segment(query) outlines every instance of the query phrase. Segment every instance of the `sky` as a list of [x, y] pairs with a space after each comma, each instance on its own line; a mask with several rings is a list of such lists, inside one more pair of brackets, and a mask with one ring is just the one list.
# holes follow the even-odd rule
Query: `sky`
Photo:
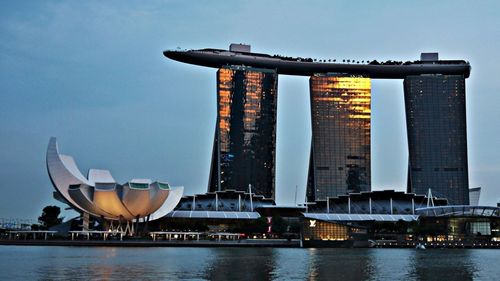
[[[500, 48], [500, 2], [492, 1], [166, 1], [1, 1], [0, 6], [0, 191], [0, 218], [36, 219], [45, 205], [65, 206], [52, 199], [53, 190], [46, 170], [45, 153], [50, 136], [58, 137], [60, 153], [72, 155], [84, 174], [90, 168], [109, 169], [117, 181], [123, 183], [134, 178], [149, 178], [184, 186], [186, 195], [206, 192], [216, 117], [216, 69], [184, 64], [166, 59], [161, 53], [166, 49], [228, 48], [230, 43], [248, 43], [255, 52], [324, 59], [391, 60], [405, 61], [418, 59], [421, 52], [440, 52], [440, 59], [463, 59], [471, 62], [472, 72], [466, 82], [469, 177], [470, 187], [482, 186], [481, 205], [495, 205], [500, 199], [500, 108], [499, 52]], [[311, 138], [310, 108], [307, 77], [280, 75], [278, 85], [277, 159], [276, 168], [277, 203], [293, 204], [296, 187], [299, 199], [304, 198]], [[405, 190], [408, 158], [402, 80], [372, 80], [372, 190]], [[63, 212], [68, 218], [75, 213]]]

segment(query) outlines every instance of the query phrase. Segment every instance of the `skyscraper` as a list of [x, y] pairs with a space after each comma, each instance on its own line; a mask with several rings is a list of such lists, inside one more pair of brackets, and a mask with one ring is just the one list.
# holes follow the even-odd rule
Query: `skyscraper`
[[227, 66], [219, 69], [217, 73], [217, 120], [209, 183], [208, 191], [226, 190], [230, 189], [247, 191], [251, 184], [252, 192], [270, 198], [274, 198], [275, 192], [275, 159], [276, 135], [277, 85], [278, 76], [274, 70], [254, 68], [241, 66]]
[[318, 74], [310, 77], [310, 86], [312, 125], [312, 144], [307, 192], [308, 201], [312, 201], [349, 193], [349, 192], [370, 191], [371, 187], [370, 151], [371, 83], [370, 78], [359, 76], [328, 73], [330, 74]]
[[434, 74], [408, 76], [404, 81], [404, 88], [409, 154], [408, 191], [419, 194], [426, 194], [430, 187], [435, 196], [447, 198], [450, 204], [458, 204], [469, 205], [469, 199], [466, 128], [465, 85], [465, 77], [461, 75], [444, 75]]
[[[242, 44], [231, 44], [229, 50], [208, 48], [196, 50], [172, 50], [163, 52], [166, 57], [180, 62], [221, 69], [218, 73], [218, 117], [209, 186], [210, 191], [228, 189], [246, 190], [251, 183], [260, 194], [274, 197], [274, 166], [276, 115], [276, 82], [278, 74], [305, 76], [310, 77], [310, 85], [312, 120], [312, 142], [306, 193], [308, 201], [320, 200], [352, 192], [367, 191], [371, 189], [370, 145], [371, 91], [370, 79], [404, 79], [406, 115], [409, 150], [408, 192], [426, 194], [429, 188], [433, 189], [433, 194], [448, 199], [450, 204], [469, 204], [465, 108], [465, 79], [470, 76], [471, 66], [466, 60], [439, 60], [439, 53], [422, 53], [420, 60], [403, 62], [390, 60], [383, 62], [374, 61], [357, 63], [318, 60], [306, 57], [293, 57], [251, 52], [251, 46]], [[259, 100], [263, 101], [252, 116], [247, 108]], [[250, 88], [260, 86], [262, 93], [272, 93], [256, 97]], [[244, 65], [245, 67], [227, 67], [230, 65]], [[272, 114], [267, 114], [265, 110], [273, 110]]]

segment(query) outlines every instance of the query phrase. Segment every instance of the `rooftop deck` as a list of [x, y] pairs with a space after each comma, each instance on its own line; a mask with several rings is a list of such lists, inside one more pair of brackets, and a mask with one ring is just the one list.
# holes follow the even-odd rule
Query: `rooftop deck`
[[227, 65], [242, 65], [252, 67], [271, 69], [275, 69], [278, 74], [306, 76], [311, 76], [317, 73], [344, 73], [354, 75], [363, 75], [371, 78], [388, 79], [403, 79], [407, 76], [411, 75], [432, 74], [455, 75], [464, 75], [465, 79], [469, 77], [471, 69], [469, 62], [461, 60], [414, 61], [410, 62], [393, 61], [379, 62], [375, 60], [368, 61], [344, 60], [340, 63], [335, 60], [319, 60], [310, 58], [294, 57], [290, 57], [247, 52], [240, 52], [217, 49], [202, 49], [198, 50], [168, 50], [163, 53], [166, 57], [177, 61], [201, 66], [217, 68]]

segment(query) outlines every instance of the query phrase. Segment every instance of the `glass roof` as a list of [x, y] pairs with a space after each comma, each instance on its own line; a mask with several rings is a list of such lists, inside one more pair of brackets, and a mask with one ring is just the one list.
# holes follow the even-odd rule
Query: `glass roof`
[[493, 217], [500, 217], [500, 208], [496, 207], [486, 206], [480, 206], [458, 205], [450, 205], [448, 206], [431, 207], [416, 209], [416, 213], [422, 216], [470, 216]]
[[220, 211], [173, 211], [169, 213], [164, 217], [177, 218], [205, 218], [210, 219], [208, 218], [223, 219], [256, 219], [261, 217], [257, 212], [242, 212]]
[[170, 187], [168, 183], [164, 183], [158, 182], [158, 185], [160, 189], [164, 189], [166, 190], [170, 189]]
[[129, 184], [130, 188], [137, 189], [145, 189], [149, 188], [149, 184], [145, 183], [141, 183], [129, 182]]
[[388, 221], [395, 222], [400, 220], [407, 221], [412, 221], [417, 220], [418, 216], [414, 215], [404, 215], [396, 214], [392, 215], [386, 214], [343, 214], [321, 213], [303, 213], [304, 217], [314, 219], [329, 221]]

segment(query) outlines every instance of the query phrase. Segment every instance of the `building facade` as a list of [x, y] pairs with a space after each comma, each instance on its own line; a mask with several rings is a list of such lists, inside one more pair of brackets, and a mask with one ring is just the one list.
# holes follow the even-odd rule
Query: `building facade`
[[308, 202], [320, 200], [353, 192], [371, 191], [370, 171], [370, 133], [371, 101], [371, 82], [369, 78], [358, 76], [350, 76], [335, 74], [318, 74], [310, 77], [310, 88], [312, 123], [312, 143], [307, 192]]
[[415, 75], [404, 78], [404, 90], [409, 153], [408, 192], [420, 194], [427, 194], [429, 187], [436, 196], [448, 198], [449, 204], [469, 205], [467, 149], [466, 120], [465, 91], [465, 77], [461, 75]]
[[275, 191], [276, 115], [277, 111], [277, 80], [278, 76], [274, 70], [262, 69], [239, 66], [226, 66], [217, 71], [217, 120], [211, 167], [208, 192], [228, 190], [248, 191], [250, 184], [253, 193], [274, 199]]

